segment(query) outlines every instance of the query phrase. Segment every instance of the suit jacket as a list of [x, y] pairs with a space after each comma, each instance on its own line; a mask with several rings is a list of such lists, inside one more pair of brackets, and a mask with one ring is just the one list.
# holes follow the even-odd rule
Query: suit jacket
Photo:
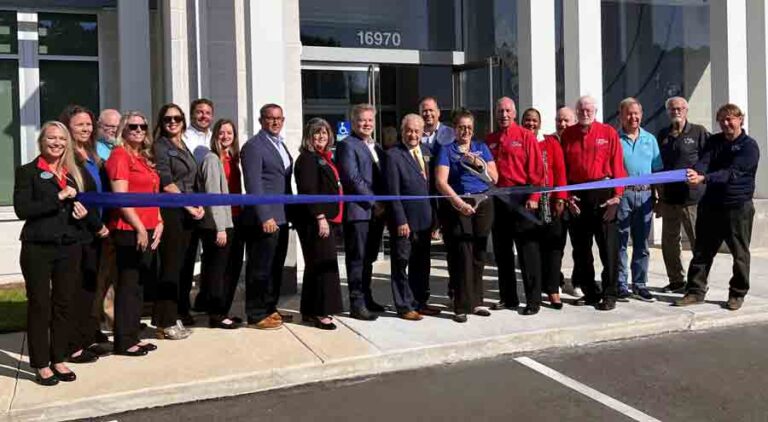
[[[429, 164], [424, 162], [426, 179], [423, 175], [419, 164], [405, 145], [401, 144], [388, 150], [385, 165], [385, 170], [387, 190], [388, 195], [412, 195], [424, 196], [429, 195]], [[407, 223], [412, 231], [422, 231], [431, 229], [433, 213], [429, 198], [417, 200], [390, 201], [390, 223], [396, 227]], [[428, 148], [423, 144], [419, 146], [423, 158], [428, 152]]]
[[161, 189], [170, 184], [175, 184], [182, 193], [191, 193], [197, 191], [197, 163], [193, 155], [182, 142], [182, 148], [178, 148], [173, 142], [163, 136], [153, 142], [153, 149], [155, 157], [156, 169], [160, 177], [160, 183]]
[[[92, 241], [92, 234], [104, 227], [97, 212], [91, 209], [83, 220], [76, 220], [72, 215], [74, 201], [70, 199], [63, 201], [58, 200], [58, 194], [61, 190], [55, 177], [47, 178], [43, 176], [44, 171], [36, 167], [39, 157], [31, 162], [17, 168], [15, 174], [14, 199], [14, 209], [17, 216], [20, 220], [26, 220], [21, 232], [20, 240], [29, 242], [63, 244], [84, 243]], [[81, 169], [85, 191], [92, 191], [96, 189], [95, 184], [86, 169]], [[77, 189], [73, 179], [68, 177], [67, 185]]]
[[[245, 189], [247, 194], [262, 195], [273, 195], [292, 194], [291, 179], [293, 160], [289, 153], [290, 164], [286, 170], [281, 157], [273, 143], [268, 137], [266, 131], [262, 130], [244, 144], [240, 153]], [[244, 207], [241, 219], [246, 225], [260, 225], [273, 218], [278, 225], [287, 224], [288, 220], [286, 212], [286, 207], [282, 204], [270, 204]]]
[[[208, 151], [201, 163], [199, 169], [199, 182], [202, 192], [208, 193], [229, 194], [228, 182], [224, 172], [224, 167], [218, 155], [212, 152]], [[201, 228], [212, 229], [220, 232], [233, 227], [232, 212], [232, 206], [205, 206], [205, 214], [200, 224]], [[199, 146], [197, 150], [202, 150]]]
[[[377, 144], [375, 148], [380, 161], [378, 165], [374, 162], [373, 156], [365, 142], [354, 134], [344, 139], [337, 144], [335, 158], [344, 192], [350, 195], [370, 195], [383, 194], [385, 190], [382, 173], [382, 169], [385, 159], [384, 151]], [[372, 216], [373, 201], [366, 202], [348, 202], [345, 221], [353, 221], [370, 220]]]
[[[296, 161], [295, 168], [295, 175], [297, 186], [297, 192], [300, 194], [319, 195], [335, 195], [339, 193], [339, 188], [340, 182], [329, 165], [326, 162], [325, 158], [314, 152], [308, 151], [302, 151]], [[339, 203], [327, 203], [309, 204], [297, 206], [296, 213], [296, 220], [302, 222], [313, 221], [317, 215], [324, 214], [328, 220], [332, 219], [338, 215], [339, 211]]]

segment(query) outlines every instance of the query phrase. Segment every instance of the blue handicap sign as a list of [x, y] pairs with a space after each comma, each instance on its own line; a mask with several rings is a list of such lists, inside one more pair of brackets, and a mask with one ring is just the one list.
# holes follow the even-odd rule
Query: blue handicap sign
[[350, 132], [350, 128], [351, 126], [350, 121], [347, 120], [337, 121], [336, 136], [337, 140], [339, 140], [349, 136]]

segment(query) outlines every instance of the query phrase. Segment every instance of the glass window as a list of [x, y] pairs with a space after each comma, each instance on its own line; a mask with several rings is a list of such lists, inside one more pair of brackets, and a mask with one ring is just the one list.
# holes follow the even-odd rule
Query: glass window
[[456, 31], [453, 2], [442, 0], [334, 0], [328, 1], [300, 0], [301, 41], [303, 45], [316, 46], [434, 50], [458, 50], [456, 43]]
[[674, 96], [684, 96], [690, 101], [689, 120], [708, 126], [711, 114], [710, 90], [709, 7], [707, 3], [681, 2], [674, 4], [665, 0], [602, 0], [602, 40], [603, 44], [604, 112], [605, 121], [618, 125], [618, 104], [624, 97], [634, 96], [643, 104], [643, 127], [654, 134], [668, 123], [664, 105], [667, 98]]
[[98, 56], [97, 15], [53, 13], [38, 13], [39, 54], [48, 55]]
[[95, 113], [99, 111], [99, 87], [98, 62], [60, 61], [40, 60], [40, 87], [41, 121], [56, 119], [64, 108], [70, 104], [77, 104], [87, 107]]
[[17, 34], [17, 21], [15, 12], [4, 11], [0, 11], [0, 54], [16, 54], [18, 49]]
[[0, 130], [0, 167], [0, 205], [10, 205], [12, 201], [14, 178], [14, 170], [19, 164], [19, 149], [20, 141], [18, 112], [19, 108], [18, 99], [18, 63], [14, 60], [0, 60]]

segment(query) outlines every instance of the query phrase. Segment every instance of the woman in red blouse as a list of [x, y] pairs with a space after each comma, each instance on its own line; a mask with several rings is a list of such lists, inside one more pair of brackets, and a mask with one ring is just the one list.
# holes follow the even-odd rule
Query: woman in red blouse
[[[112, 232], [116, 248], [116, 259], [118, 271], [118, 279], [115, 289], [114, 354], [133, 356], [142, 356], [155, 349], [155, 345], [140, 340], [140, 320], [143, 303], [143, 285], [156, 279], [152, 271], [156, 268], [156, 252], [163, 233], [163, 224], [158, 207], [148, 207], [146, 208], [122, 208], [112, 211], [109, 221], [109, 227]], [[106, 169], [111, 185], [112, 191], [116, 193], [158, 193], [160, 180], [155, 168], [152, 152], [152, 140], [148, 131], [148, 121], [140, 112], [129, 112], [123, 115], [118, 130], [118, 146], [112, 152], [106, 164]]]
[[[338, 227], [342, 220], [343, 202], [304, 205], [297, 208], [295, 221], [305, 261], [300, 310], [305, 321], [313, 323], [319, 329], [332, 330], [336, 328], [330, 315], [342, 312], [342, 301], [336, 250], [336, 240]], [[298, 194], [307, 194], [342, 195], [342, 190], [337, 170], [332, 160], [333, 131], [327, 121], [320, 118], [312, 118], [305, 127], [300, 154], [295, 165], [295, 174]]]

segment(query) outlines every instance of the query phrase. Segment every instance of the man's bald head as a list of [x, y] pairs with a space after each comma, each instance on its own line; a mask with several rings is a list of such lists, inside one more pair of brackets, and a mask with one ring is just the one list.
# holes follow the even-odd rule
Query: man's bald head
[[513, 123], [516, 117], [516, 106], [514, 101], [508, 97], [503, 97], [496, 100], [495, 115], [496, 121], [500, 129], [506, 129]]
[[575, 113], [573, 109], [569, 107], [565, 106], [557, 110], [556, 119], [556, 130], [559, 137], [565, 128], [573, 125], [577, 122]]

